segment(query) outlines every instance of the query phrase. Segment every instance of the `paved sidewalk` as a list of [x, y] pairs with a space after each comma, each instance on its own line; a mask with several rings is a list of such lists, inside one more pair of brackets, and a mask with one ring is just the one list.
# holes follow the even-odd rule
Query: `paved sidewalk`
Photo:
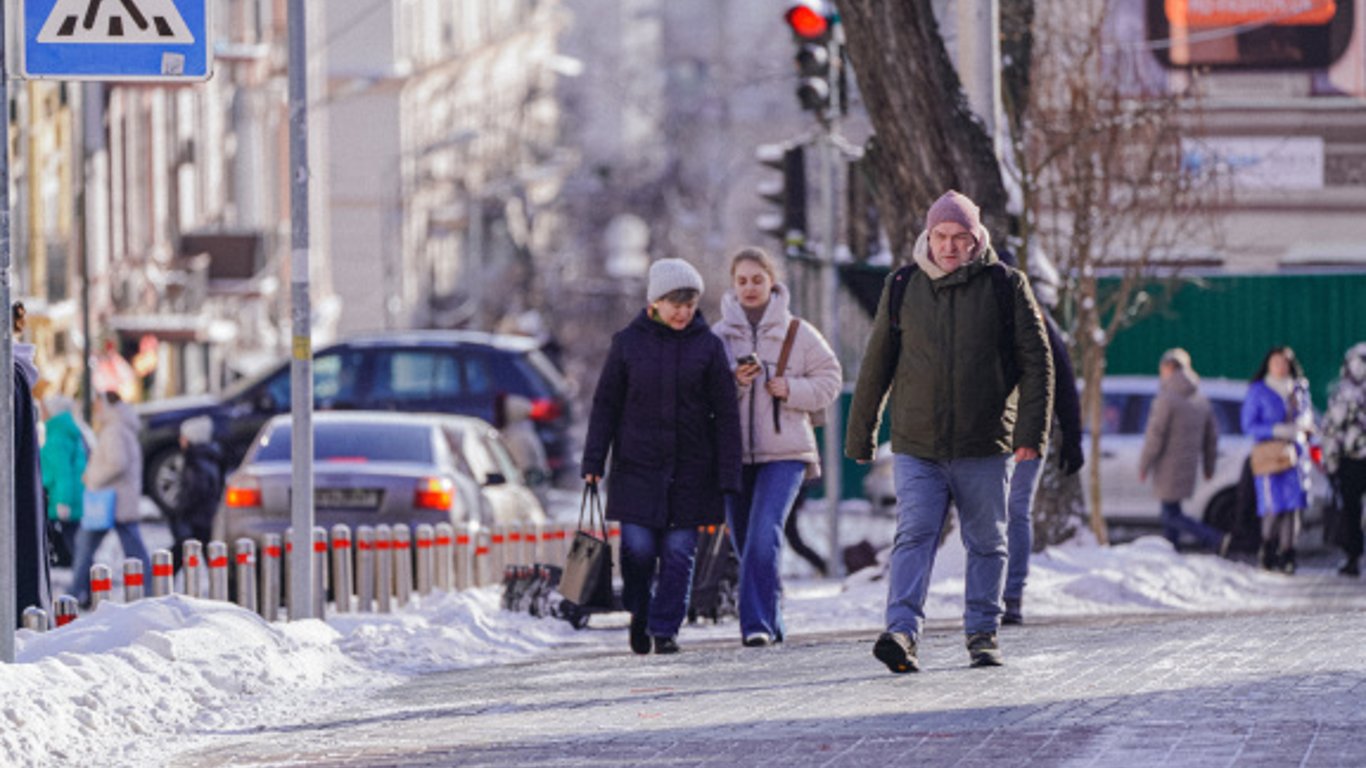
[[1002, 635], [1007, 667], [969, 670], [961, 630], [936, 625], [922, 642], [923, 673], [892, 676], [871, 655], [872, 634], [797, 638], [782, 648], [743, 649], [734, 641], [689, 645], [676, 657], [616, 655], [568, 658], [436, 675], [389, 690], [362, 712], [349, 711], [268, 730], [175, 759], [177, 766], [246, 765], [699, 765], [856, 766], [880, 763], [933, 766], [1336, 766], [1358, 768], [1366, 759], [1366, 612], [1326, 601], [1302, 612], [1225, 616], [1097, 618], [1007, 629]]

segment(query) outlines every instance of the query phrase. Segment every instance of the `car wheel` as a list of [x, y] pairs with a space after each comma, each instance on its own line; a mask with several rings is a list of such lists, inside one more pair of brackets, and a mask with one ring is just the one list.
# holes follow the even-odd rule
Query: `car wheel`
[[1247, 521], [1238, 506], [1238, 496], [1236, 487], [1228, 487], [1215, 494], [1205, 508], [1203, 518], [1205, 523], [1221, 531], [1234, 534], [1230, 549], [1237, 552], [1256, 552], [1260, 543], [1260, 534], [1255, 520]]
[[180, 451], [174, 448], [168, 448], [155, 455], [149, 463], [148, 477], [151, 483], [147, 493], [164, 514], [171, 514], [179, 503], [183, 465], [183, 456]]

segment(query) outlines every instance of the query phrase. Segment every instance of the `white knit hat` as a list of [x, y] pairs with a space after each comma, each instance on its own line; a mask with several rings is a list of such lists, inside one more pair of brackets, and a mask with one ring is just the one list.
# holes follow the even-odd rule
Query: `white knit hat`
[[679, 258], [667, 258], [655, 262], [649, 269], [647, 289], [647, 301], [653, 303], [671, 292], [682, 289], [691, 289], [697, 291], [700, 297], [704, 289], [702, 276], [691, 264]]

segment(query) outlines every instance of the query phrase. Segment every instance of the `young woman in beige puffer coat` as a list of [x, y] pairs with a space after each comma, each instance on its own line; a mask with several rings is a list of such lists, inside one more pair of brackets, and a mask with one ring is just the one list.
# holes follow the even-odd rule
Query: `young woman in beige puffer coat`
[[[819, 474], [819, 460], [810, 414], [824, 411], [839, 395], [843, 375], [836, 355], [813, 325], [794, 318], [789, 309], [789, 291], [778, 280], [774, 261], [760, 248], [744, 248], [731, 257], [731, 289], [722, 298], [722, 319], [712, 329], [724, 342], [731, 360], [735, 361], [742, 435], [743, 491], [737, 496], [727, 496], [727, 519], [735, 548], [740, 557], [739, 608], [742, 641], [746, 646], [759, 647], [782, 641], [785, 633], [779, 605], [781, 586], [779, 567], [784, 521], [804, 480]], [[778, 370], [784, 342], [791, 327], [795, 330], [784, 370]]]

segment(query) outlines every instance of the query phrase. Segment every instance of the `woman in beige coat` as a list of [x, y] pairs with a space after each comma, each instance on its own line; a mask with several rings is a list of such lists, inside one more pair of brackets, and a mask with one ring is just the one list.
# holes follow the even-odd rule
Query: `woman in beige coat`
[[1189, 354], [1183, 349], [1175, 348], [1165, 352], [1159, 364], [1160, 388], [1149, 415], [1139, 466], [1139, 478], [1141, 483], [1151, 475], [1155, 494], [1161, 503], [1161, 516], [1164, 534], [1175, 548], [1182, 533], [1193, 536], [1209, 549], [1225, 556], [1231, 536], [1185, 515], [1181, 503], [1193, 494], [1202, 462], [1206, 480], [1213, 476], [1217, 454], [1218, 428], [1209, 402], [1198, 390], [1198, 377], [1192, 369]]
[[738, 385], [743, 457], [743, 491], [737, 496], [727, 496], [727, 519], [740, 560], [739, 609], [742, 640], [746, 646], [759, 647], [783, 640], [784, 628], [779, 607], [781, 588], [779, 566], [784, 522], [804, 479], [818, 475], [819, 461], [810, 414], [822, 412], [838, 397], [843, 376], [837, 357], [814, 326], [791, 316], [788, 289], [778, 282], [774, 261], [760, 248], [745, 248], [734, 254], [731, 264], [732, 288], [722, 298], [722, 318], [712, 330], [723, 340], [730, 358], [736, 362], [735, 378]]
[[[138, 416], [116, 393], [110, 391], [101, 394], [96, 400], [95, 418], [96, 442], [83, 476], [86, 489], [94, 491], [112, 489], [115, 495], [114, 527], [125, 557], [142, 560], [144, 574], [151, 574], [151, 565], [139, 528], [142, 487], [142, 454], [138, 438], [140, 423]], [[75, 561], [75, 580], [78, 601], [84, 606], [90, 602], [89, 571], [95, 555], [108, 530], [92, 529], [84, 526], [78, 534]]]

